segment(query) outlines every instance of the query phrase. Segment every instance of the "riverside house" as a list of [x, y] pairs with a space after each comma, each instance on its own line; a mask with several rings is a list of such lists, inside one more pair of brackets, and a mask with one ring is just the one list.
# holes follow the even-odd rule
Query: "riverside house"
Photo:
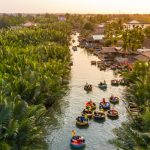
[[127, 23], [124, 23], [123, 25], [125, 29], [131, 29], [129, 30], [136, 28], [134, 27], [139, 27], [144, 29], [145, 28], [149, 26], [150, 26], [150, 23], [146, 22], [142, 22], [135, 20], [133, 20]]

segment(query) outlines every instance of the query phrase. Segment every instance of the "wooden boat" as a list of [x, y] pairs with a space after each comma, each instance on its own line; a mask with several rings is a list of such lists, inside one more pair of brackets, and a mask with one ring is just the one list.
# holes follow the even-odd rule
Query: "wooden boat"
[[128, 82], [126, 80], [122, 79], [120, 79], [119, 82], [119, 84], [123, 86], [128, 85]]
[[71, 147], [76, 149], [80, 149], [85, 147], [85, 141], [84, 137], [78, 136], [73, 136], [70, 141], [70, 145]]
[[107, 111], [107, 116], [111, 119], [117, 119], [119, 117], [118, 112], [117, 110], [111, 109]]
[[96, 104], [94, 102], [90, 101], [89, 100], [86, 104], [86, 109], [91, 110], [95, 110], [96, 108]]
[[114, 86], [119, 86], [119, 81], [117, 80], [111, 80], [111, 85]]
[[92, 91], [92, 85], [91, 84], [87, 84], [84, 86], [84, 90], [88, 91]]
[[110, 103], [114, 104], [118, 104], [119, 102], [119, 98], [117, 97], [110, 97]]
[[106, 110], [110, 108], [110, 102], [107, 102], [103, 103], [105, 102], [100, 102], [99, 108], [104, 108], [102, 109]]
[[91, 110], [85, 109], [82, 111], [82, 115], [85, 116], [86, 115], [90, 120], [92, 118], [93, 114], [93, 112]]
[[139, 109], [137, 105], [135, 103], [129, 102], [128, 107], [129, 112], [133, 115], [138, 115], [140, 110]]
[[93, 116], [94, 118], [94, 120], [99, 121], [105, 120], [105, 113], [104, 112], [96, 111], [95, 111]]
[[98, 86], [100, 89], [105, 90], [107, 89], [107, 84], [105, 83], [99, 83]]
[[80, 116], [76, 118], [76, 125], [81, 126], [88, 126], [89, 125], [88, 121], [89, 120], [84, 117], [84, 116]]
[[77, 51], [77, 47], [75, 46], [74, 46], [71, 48], [75, 51]]
[[91, 65], [96, 65], [96, 61], [91, 61]]

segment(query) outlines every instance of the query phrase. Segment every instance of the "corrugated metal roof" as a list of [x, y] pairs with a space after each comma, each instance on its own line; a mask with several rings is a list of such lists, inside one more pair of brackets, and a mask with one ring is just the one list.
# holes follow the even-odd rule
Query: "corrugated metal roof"
[[104, 37], [104, 35], [92, 35], [93, 40], [102, 40]]

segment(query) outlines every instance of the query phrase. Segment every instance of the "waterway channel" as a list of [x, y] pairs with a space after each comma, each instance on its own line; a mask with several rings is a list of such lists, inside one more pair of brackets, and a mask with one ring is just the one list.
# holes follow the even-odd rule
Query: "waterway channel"
[[[49, 150], [71, 150], [70, 145], [71, 131], [76, 129], [77, 134], [84, 136], [86, 142], [86, 146], [83, 150], [116, 150], [116, 148], [107, 141], [115, 137], [112, 131], [112, 129], [120, 126], [122, 122], [126, 120], [127, 113], [124, 104], [121, 100], [119, 104], [114, 106], [119, 112], [119, 118], [116, 120], [111, 120], [107, 118], [105, 122], [102, 123], [94, 122], [94, 120], [90, 120], [90, 124], [88, 128], [84, 129], [79, 129], [76, 125], [76, 117], [80, 115], [85, 106], [85, 104], [88, 100], [92, 99], [98, 106], [101, 99], [105, 97], [107, 101], [112, 93], [122, 99], [123, 86], [116, 87], [112, 87], [110, 83], [112, 79], [120, 78], [119, 77], [115, 77], [112, 70], [100, 71], [96, 66], [92, 66], [90, 62], [94, 60], [98, 61], [99, 59], [95, 56], [89, 53], [84, 49], [78, 47], [77, 51], [72, 51], [72, 46], [78, 45], [78, 38], [79, 34], [71, 36], [72, 40], [75, 40], [75, 42], [72, 42], [70, 48], [72, 55], [73, 66], [71, 68], [71, 76], [69, 85], [70, 89], [65, 97], [57, 103], [54, 104], [50, 111], [51, 117], [50, 127], [49, 128], [47, 141], [49, 144]], [[108, 85], [107, 91], [103, 91], [98, 88], [98, 83], [105, 80]], [[86, 82], [87, 82], [93, 85], [93, 91], [87, 94], [84, 90], [84, 86]]]

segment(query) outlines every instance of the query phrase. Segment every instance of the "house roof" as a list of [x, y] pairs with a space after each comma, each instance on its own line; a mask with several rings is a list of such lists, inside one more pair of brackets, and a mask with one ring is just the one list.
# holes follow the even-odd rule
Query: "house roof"
[[29, 27], [36, 26], [36, 24], [31, 22], [26, 22], [26, 23], [22, 25], [25, 27]]
[[138, 55], [134, 57], [136, 60], [146, 61], [148, 58], [145, 56], [141, 54]]
[[140, 22], [136, 20], [131, 20], [133, 21], [128, 22], [128, 24], [139, 24]]
[[146, 52], [141, 53], [142, 55], [150, 59], [150, 51], [146, 51]]
[[92, 35], [93, 40], [97, 40], [95, 41], [99, 40], [102, 40], [104, 37], [104, 35]]
[[102, 47], [101, 53], [116, 53], [115, 47]]

